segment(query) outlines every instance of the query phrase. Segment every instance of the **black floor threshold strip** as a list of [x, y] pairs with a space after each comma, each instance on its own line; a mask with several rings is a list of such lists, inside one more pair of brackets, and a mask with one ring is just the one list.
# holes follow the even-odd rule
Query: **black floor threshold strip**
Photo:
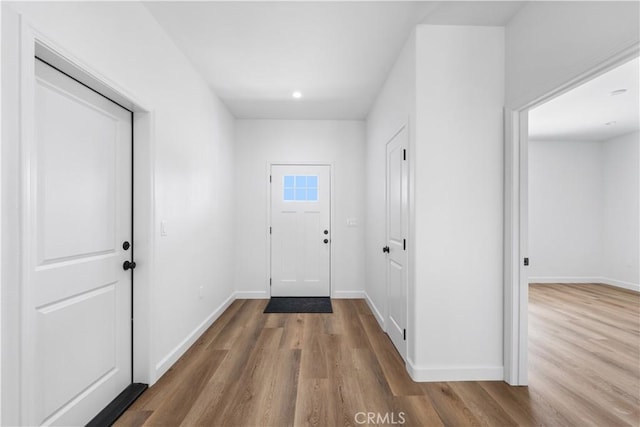
[[115, 422], [138, 397], [148, 388], [148, 384], [136, 383], [132, 383], [123, 391], [108, 405], [85, 426], [90, 427], [104, 427], [113, 425]]

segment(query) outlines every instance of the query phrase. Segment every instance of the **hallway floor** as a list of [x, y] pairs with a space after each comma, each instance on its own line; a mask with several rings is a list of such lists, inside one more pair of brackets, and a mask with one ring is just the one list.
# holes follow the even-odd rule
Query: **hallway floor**
[[[236, 300], [180, 360], [121, 417], [116, 426], [164, 425], [274, 426], [301, 425], [326, 426], [388, 425], [457, 426], [478, 425], [497, 426], [520, 425], [638, 425], [638, 342], [638, 294], [590, 285], [555, 288], [535, 285], [531, 287], [530, 323], [531, 383], [529, 387], [511, 387], [502, 382], [415, 383], [410, 379], [397, 352], [380, 328], [364, 300], [333, 300], [334, 314], [262, 314], [266, 300]], [[555, 342], [558, 333], [565, 334], [561, 342]]]

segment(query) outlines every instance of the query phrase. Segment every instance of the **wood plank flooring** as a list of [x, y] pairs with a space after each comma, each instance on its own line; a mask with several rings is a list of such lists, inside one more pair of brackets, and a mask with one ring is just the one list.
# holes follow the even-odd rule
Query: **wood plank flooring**
[[[409, 377], [400, 358], [363, 300], [333, 300], [334, 314], [262, 314], [266, 300], [236, 300], [181, 359], [119, 419], [117, 426], [163, 425], [172, 426], [304, 426], [412, 425], [419, 426], [566, 426], [640, 426], [639, 294], [600, 285], [531, 285], [530, 293], [530, 387], [511, 387], [502, 382], [415, 383]], [[374, 418], [367, 419], [367, 412], [374, 412]]]
[[541, 395], [557, 413], [558, 423], [577, 425], [592, 425], [605, 426], [640, 425], [640, 297], [638, 293], [596, 284], [567, 285], [549, 284], [530, 285], [529, 310], [529, 361], [530, 389]]

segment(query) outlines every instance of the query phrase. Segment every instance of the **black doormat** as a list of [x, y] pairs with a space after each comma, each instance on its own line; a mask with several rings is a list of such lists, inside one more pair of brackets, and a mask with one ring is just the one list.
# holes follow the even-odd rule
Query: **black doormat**
[[266, 307], [263, 313], [333, 313], [330, 297], [272, 297]]

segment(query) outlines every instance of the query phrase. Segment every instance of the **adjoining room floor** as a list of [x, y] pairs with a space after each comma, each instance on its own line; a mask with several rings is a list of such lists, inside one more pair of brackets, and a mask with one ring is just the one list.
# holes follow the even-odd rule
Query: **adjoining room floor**
[[529, 288], [529, 387], [533, 399], [541, 395], [557, 413], [557, 425], [561, 424], [611, 426], [640, 425], [640, 294], [622, 289], [599, 284], [531, 284]]
[[[262, 314], [267, 300], [236, 300], [179, 361], [124, 414], [116, 425], [123, 426], [153, 425], [262, 426], [311, 425], [317, 426], [378, 425], [466, 426], [471, 425], [503, 426], [514, 425], [638, 425], [638, 294], [608, 288], [574, 287], [560, 300], [565, 291], [550, 286], [531, 286], [530, 324], [531, 348], [531, 387], [511, 387], [502, 382], [415, 383], [409, 377], [397, 352], [380, 328], [364, 300], [333, 300], [334, 314]], [[561, 339], [552, 336], [562, 332], [568, 334]], [[585, 304], [593, 314], [582, 313]]]

